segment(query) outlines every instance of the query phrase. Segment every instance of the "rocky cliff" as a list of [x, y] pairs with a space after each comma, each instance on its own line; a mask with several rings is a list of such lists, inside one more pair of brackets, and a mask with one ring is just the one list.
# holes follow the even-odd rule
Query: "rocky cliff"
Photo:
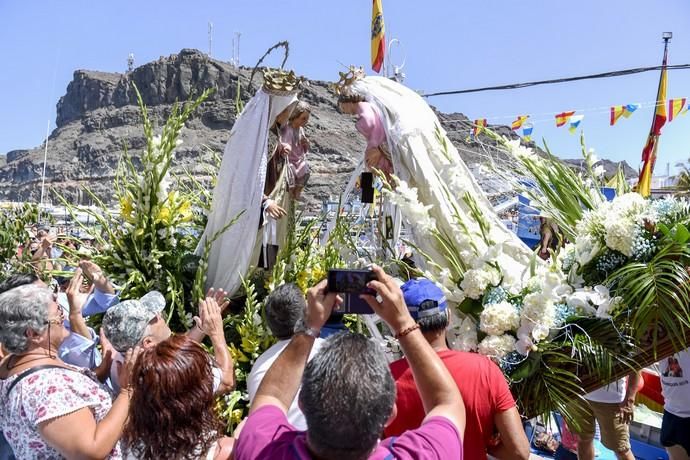
[[[117, 164], [125, 146], [135, 157], [145, 145], [139, 112], [132, 83], [137, 85], [154, 124], [162, 125], [174, 102], [187, 100], [208, 88], [214, 88], [215, 92], [194, 114], [181, 133], [183, 144], [177, 149], [176, 168], [184, 168], [200, 176], [204, 175], [204, 165], [212, 161], [213, 151], [221, 155], [236, 116], [235, 102], [239, 80], [241, 99], [246, 102], [253, 94], [248, 89], [250, 70], [233, 68], [230, 64], [212, 59], [199, 51], [186, 49], [178, 53], [141, 66], [126, 74], [78, 70], [57, 105], [56, 128], [48, 138], [48, 159], [46, 167], [46, 185], [76, 203], [89, 204], [81, 186], [87, 186], [108, 203], [112, 198], [112, 182]], [[313, 172], [305, 194], [311, 209], [319, 209], [321, 200], [341, 191], [364, 148], [363, 138], [355, 131], [353, 119], [338, 112], [335, 99], [326, 82], [310, 81], [300, 97], [312, 104], [313, 110], [307, 133], [311, 141], [310, 163]], [[0, 200], [24, 201], [39, 200], [44, 149], [43, 145], [31, 149], [9, 151], [4, 159], [0, 158]], [[500, 155], [465, 140], [470, 129], [470, 122], [463, 114], [439, 114], [442, 124], [468, 164], [483, 163]], [[511, 135], [511, 131], [504, 127], [497, 127], [500, 133]], [[257, 75], [254, 86], [260, 83]], [[51, 193], [47, 200], [55, 200]]]

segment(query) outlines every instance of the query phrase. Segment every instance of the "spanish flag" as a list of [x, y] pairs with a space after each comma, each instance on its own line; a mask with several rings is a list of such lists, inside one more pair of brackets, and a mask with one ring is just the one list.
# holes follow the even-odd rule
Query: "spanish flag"
[[651, 191], [651, 180], [655, 163], [659, 137], [661, 134], [661, 130], [667, 120], [666, 103], [667, 77], [667, 49], [665, 48], [659, 85], [655, 113], [653, 121], [647, 141], [642, 153], [642, 165], [637, 186], [637, 192], [644, 197], [650, 196]]
[[556, 126], [559, 127], [564, 126], [568, 121], [575, 113], [575, 111], [567, 111], [569, 112], [564, 112], [555, 115], [556, 121]]
[[511, 129], [513, 130], [517, 130], [521, 128], [524, 123], [529, 117], [529, 115], [519, 115], [516, 120], [513, 121], [511, 125]]
[[686, 98], [679, 99], [669, 99], [668, 104], [668, 122], [672, 122], [679, 114], [684, 114], [683, 110], [686, 105]]
[[381, 0], [373, 0], [372, 18], [371, 27], [371, 54], [372, 68], [375, 72], [380, 73], [383, 64], [385, 52], [385, 28]]

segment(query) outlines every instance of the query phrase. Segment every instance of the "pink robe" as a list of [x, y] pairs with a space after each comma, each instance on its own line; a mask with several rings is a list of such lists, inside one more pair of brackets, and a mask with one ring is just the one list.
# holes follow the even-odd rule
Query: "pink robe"
[[373, 165], [373, 168], [379, 169], [389, 175], [393, 173], [393, 169], [386, 141], [386, 136], [381, 115], [378, 110], [374, 105], [367, 102], [362, 102], [357, 104], [357, 109], [356, 114], [358, 117], [355, 127], [367, 140], [367, 150], [377, 148], [381, 150], [383, 155], [377, 164]]

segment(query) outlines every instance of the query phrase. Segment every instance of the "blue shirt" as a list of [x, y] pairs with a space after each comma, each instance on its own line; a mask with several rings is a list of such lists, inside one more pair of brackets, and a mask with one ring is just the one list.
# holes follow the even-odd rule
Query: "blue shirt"
[[[58, 350], [59, 357], [65, 362], [72, 365], [85, 368], [92, 369], [98, 366], [102, 360], [101, 354], [97, 347], [99, 341], [98, 337], [93, 329], [89, 328], [90, 338], [72, 332], [70, 323], [66, 319], [65, 326], [70, 332], [69, 336], [63, 341]], [[82, 311], [83, 317], [105, 312], [111, 306], [119, 302], [118, 294], [108, 294], [94, 288], [93, 293], [88, 296]], [[65, 293], [58, 293], [58, 302], [68, 316], [69, 313], [69, 307]]]

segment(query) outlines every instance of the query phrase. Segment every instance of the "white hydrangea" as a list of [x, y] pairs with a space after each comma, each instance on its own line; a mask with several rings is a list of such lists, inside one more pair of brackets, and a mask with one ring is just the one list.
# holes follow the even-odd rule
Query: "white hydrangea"
[[612, 249], [620, 252], [630, 258], [633, 254], [633, 244], [639, 228], [636, 223], [629, 219], [621, 218], [616, 218], [612, 217], [606, 221], [606, 232], [605, 241], [607, 246]]
[[521, 316], [522, 319], [521, 324], [527, 326], [530, 324], [533, 326], [532, 335], [537, 342], [547, 337], [551, 328], [555, 326], [556, 320], [556, 309], [552, 297], [549, 295], [539, 292], [526, 295], [523, 301], [523, 306]]
[[478, 341], [476, 326], [475, 322], [469, 317], [465, 317], [458, 326], [452, 328], [452, 333], [451, 344], [452, 348], [462, 351], [477, 351]]
[[516, 339], [511, 334], [503, 334], [505, 335], [496, 336], [490, 335], [486, 337], [479, 343], [478, 348], [479, 353], [490, 357], [502, 359], [507, 354], [515, 350]]
[[467, 271], [460, 285], [460, 287], [463, 291], [466, 297], [474, 299], [478, 299], [481, 297], [494, 276], [489, 272], [479, 269], [472, 269]]
[[498, 303], [485, 305], [480, 317], [480, 329], [490, 335], [500, 335], [507, 331], [516, 330], [520, 324], [520, 317], [516, 307], [507, 301], [503, 301]]

